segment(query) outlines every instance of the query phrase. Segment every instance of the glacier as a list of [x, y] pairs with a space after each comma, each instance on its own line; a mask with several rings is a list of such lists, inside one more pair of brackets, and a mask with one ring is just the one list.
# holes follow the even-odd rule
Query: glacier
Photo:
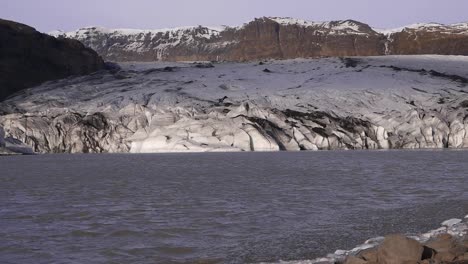
[[277, 60], [269, 60], [239, 63], [231, 62], [124, 62], [111, 69], [89, 75], [48, 82], [36, 87], [21, 91], [0, 104], [0, 127], [7, 141], [28, 146], [36, 153], [127, 153], [234, 151], [275, 151], [373, 149], [468, 148], [468, 57], [458, 56], [415, 55], [411, 56], [394, 56]]

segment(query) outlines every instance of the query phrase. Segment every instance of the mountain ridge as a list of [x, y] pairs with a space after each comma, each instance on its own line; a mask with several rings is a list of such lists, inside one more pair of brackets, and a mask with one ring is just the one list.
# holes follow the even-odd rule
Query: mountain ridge
[[[214, 25], [208, 26], [200, 25], [184, 26], [161, 28], [113, 28], [97, 25], [92, 25], [81, 27], [75, 30], [67, 31], [60, 29], [49, 31], [44, 33], [55, 37], [59, 37], [65, 34], [71, 34], [78, 31], [92, 29], [101, 29], [109, 31], [132, 31], [137, 32], [160, 31], [158, 32], [198, 28], [201, 27], [221, 31], [225, 29], [240, 29], [251, 22], [246, 22], [241, 25]], [[453, 26], [464, 26], [468, 28], [468, 20], [454, 23], [424, 22], [408, 24], [403, 26], [387, 28], [375, 27], [370, 26], [370, 25], [351, 18], [341, 20], [319, 21], [314, 21], [302, 19], [298, 19], [291, 17], [265, 16], [257, 19], [263, 19], [263, 18], [275, 20], [276, 19], [296, 21], [296, 23], [307, 23], [324, 24], [332, 22], [356, 22], [368, 26], [378, 33], [389, 32], [393, 33], [400, 32], [405, 29], [410, 29], [419, 26], [444, 26], [448, 27]]]
[[269, 59], [283, 59], [323, 57], [398, 55], [434, 54], [447, 55], [468, 55], [468, 23], [456, 23], [447, 25], [436, 23], [421, 23], [390, 30], [380, 30], [358, 21], [352, 19], [323, 22], [316, 22], [293, 18], [275, 17], [261, 17], [240, 26], [224, 26], [216, 27], [196, 26], [149, 30], [137, 29], [109, 29], [102, 27], [88, 27], [69, 32], [51, 32], [55, 36], [76, 39], [95, 50], [107, 60], [116, 61], [191, 61], [195, 60], [232, 61], [243, 61]]

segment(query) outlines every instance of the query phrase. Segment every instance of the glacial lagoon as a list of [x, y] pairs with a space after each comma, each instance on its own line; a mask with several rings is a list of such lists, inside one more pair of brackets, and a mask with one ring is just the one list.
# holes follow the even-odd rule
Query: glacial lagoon
[[393, 233], [418, 234], [438, 227], [443, 220], [455, 217], [463, 217], [468, 211], [468, 151], [326, 151], [320, 152], [233, 153], [76, 155], [48, 155], [0, 157], [0, 263], [250, 263], [313, 259], [341, 249], [349, 249], [369, 238]]

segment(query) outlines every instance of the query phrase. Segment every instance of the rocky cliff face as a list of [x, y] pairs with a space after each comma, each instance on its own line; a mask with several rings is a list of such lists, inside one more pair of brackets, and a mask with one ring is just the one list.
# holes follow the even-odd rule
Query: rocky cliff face
[[67, 33], [55, 32], [55, 36], [63, 36], [79, 40], [89, 47], [93, 48], [106, 59], [115, 61], [236, 61], [257, 60], [270, 58], [277, 59], [305, 58], [312, 57], [367, 56], [400, 54], [404, 55], [421, 54], [468, 55], [468, 24], [441, 25], [437, 24], [426, 24], [414, 25], [391, 31], [376, 31], [366, 24], [352, 20], [325, 22], [320, 23], [290, 18], [270, 18], [264, 17], [238, 27], [227, 27], [213, 28], [200, 26], [165, 30], [133, 30], [119, 29], [113, 30], [93, 27]]
[[468, 55], [468, 23], [455, 24], [451, 25], [445, 25], [432, 23], [430, 24], [417, 24], [408, 26], [402, 29], [392, 31], [387, 33], [387, 54], [430, 54], [453, 55]]
[[99, 72], [92, 75], [49, 82], [18, 95], [0, 104], [0, 127], [4, 128], [6, 137], [23, 141], [37, 152], [135, 152], [259, 151], [353, 149], [446, 148], [468, 148], [468, 76], [465, 71], [468, 61], [467, 57], [447, 56], [383, 56], [348, 59], [327, 58], [316, 60], [297, 60], [239, 63], [200, 64], [184, 63], [124, 63], [121, 70]]
[[221, 59], [233, 61], [252, 60], [270, 58], [279, 59], [334, 56], [368, 56], [381, 54], [384, 48], [381, 35], [376, 32], [366, 25], [352, 20], [321, 23], [316, 23], [300, 20], [296, 20], [276, 18], [261, 18], [249, 23], [242, 27], [235, 30], [235, 34], [234, 41], [237, 40], [237, 45], [233, 45], [226, 55], [220, 57]]
[[38, 32], [34, 29], [25, 25], [0, 19], [0, 101], [4, 99], [8, 96], [25, 88], [37, 85], [45, 81], [58, 79], [73, 75], [81, 75], [91, 73], [103, 68], [104, 64], [102, 59], [92, 50], [86, 47], [78, 41], [64, 38], [58, 39]]

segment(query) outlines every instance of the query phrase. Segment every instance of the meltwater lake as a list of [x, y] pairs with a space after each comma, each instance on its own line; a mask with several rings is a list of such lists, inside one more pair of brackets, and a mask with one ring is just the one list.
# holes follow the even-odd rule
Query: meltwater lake
[[444, 219], [464, 217], [468, 212], [468, 151], [325, 151], [320, 152], [234, 153], [119, 155], [51, 155], [0, 157], [0, 263], [243, 263], [276, 262], [283, 260], [305, 260], [323, 256], [338, 249], [349, 249], [369, 238], [392, 233], [418, 234], [438, 227]]

